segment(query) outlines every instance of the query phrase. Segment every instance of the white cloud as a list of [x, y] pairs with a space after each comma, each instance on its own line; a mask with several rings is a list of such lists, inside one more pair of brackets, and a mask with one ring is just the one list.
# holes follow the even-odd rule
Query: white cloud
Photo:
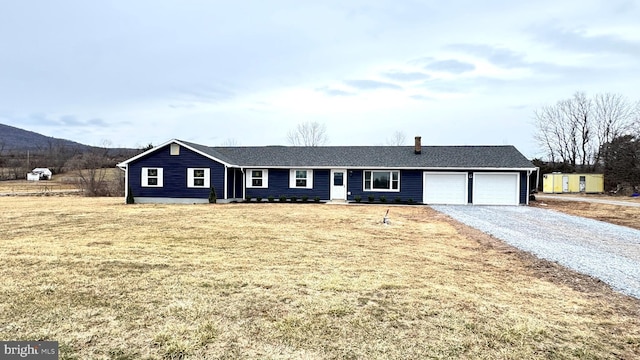
[[285, 143], [284, 133], [296, 123], [309, 120], [327, 123], [332, 144], [381, 144], [396, 129], [437, 143], [512, 143], [528, 155], [536, 154], [529, 123], [534, 107], [564, 98], [576, 91], [623, 93], [636, 100], [637, 57], [640, 53], [640, 7], [633, 1], [610, 0], [517, 2], [502, 0], [458, 0], [438, 3], [408, 0], [303, 2], [287, 0], [278, 3], [246, 0], [225, 3], [196, 0], [153, 2], [149, 0], [134, 1], [84, 2], [61, 0], [54, 2], [3, 2], [0, 6], [0, 38], [5, 56], [0, 57], [0, 122], [93, 145], [106, 138], [119, 147], [160, 142], [175, 137], [214, 145], [233, 137], [244, 145]]

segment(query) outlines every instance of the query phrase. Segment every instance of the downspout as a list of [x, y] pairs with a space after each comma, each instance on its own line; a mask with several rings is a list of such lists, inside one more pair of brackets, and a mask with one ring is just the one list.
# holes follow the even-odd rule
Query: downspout
[[116, 167], [125, 172], [125, 202], [126, 204], [126, 200], [129, 194], [128, 177], [128, 165], [123, 165], [117, 164]]
[[241, 167], [240, 169], [242, 174], [242, 200], [246, 199], [246, 178], [245, 169]]
[[236, 199], [236, 170], [237, 169], [233, 168], [233, 192], [232, 190], [233, 199]]
[[226, 200], [228, 199], [228, 169], [227, 165], [225, 165], [224, 176], [224, 187], [223, 192], [224, 190], [224, 195], [223, 199]]
[[526, 205], [529, 205], [529, 201], [531, 192], [530, 187], [530, 177], [533, 171], [531, 170], [527, 170], [527, 188], [526, 201]]

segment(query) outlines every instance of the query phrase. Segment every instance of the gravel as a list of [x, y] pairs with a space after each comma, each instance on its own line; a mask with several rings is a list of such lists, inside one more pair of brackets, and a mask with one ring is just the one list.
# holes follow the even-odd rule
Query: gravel
[[551, 210], [530, 207], [500, 206], [431, 206], [436, 210], [446, 214], [463, 223], [500, 239], [511, 245], [544, 259], [556, 262], [566, 267], [602, 280], [616, 290], [623, 293], [640, 299], [640, 230], [633, 229], [590, 219], [569, 215]]

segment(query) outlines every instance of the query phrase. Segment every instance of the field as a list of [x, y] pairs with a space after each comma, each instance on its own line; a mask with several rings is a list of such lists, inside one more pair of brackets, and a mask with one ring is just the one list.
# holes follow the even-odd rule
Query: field
[[[65, 195], [77, 195], [81, 194], [83, 190], [78, 185], [79, 179], [77, 174], [73, 172], [58, 174], [54, 175], [51, 180], [32, 181], [20, 180], [0, 181], [0, 196], [42, 196]], [[100, 171], [105, 180], [109, 182], [110, 186], [116, 186], [118, 179], [123, 176], [122, 170], [115, 168], [105, 168]]]
[[15, 180], [9, 181], [0, 181], [0, 195], [50, 195], [64, 193], [76, 193], [79, 191], [76, 185], [72, 183], [65, 183], [57, 181], [37, 181]]
[[461, 225], [426, 207], [390, 207], [391, 226], [380, 223], [387, 207], [301, 204], [155, 205], [124, 205], [121, 198], [33, 197], [0, 197], [0, 257], [0, 340], [59, 340], [63, 359], [255, 359], [401, 359], [444, 358], [495, 359], [640, 358], [640, 301], [615, 293], [602, 283], [517, 251], [481, 233]]
[[[531, 206], [542, 207], [563, 212], [570, 214], [612, 223], [633, 228], [640, 230], [640, 207], [636, 207], [596, 203], [582, 202], [566, 200], [546, 199], [540, 201], [532, 202]], [[625, 201], [639, 203], [636, 199], [631, 200], [628, 198], [606, 197], [595, 197], [603, 200]]]

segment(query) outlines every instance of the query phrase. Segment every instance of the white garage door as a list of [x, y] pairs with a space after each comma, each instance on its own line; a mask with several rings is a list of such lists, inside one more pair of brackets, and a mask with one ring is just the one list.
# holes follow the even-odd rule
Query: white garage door
[[519, 173], [474, 173], [473, 190], [473, 204], [482, 205], [519, 205]]
[[424, 177], [423, 202], [427, 204], [467, 204], [467, 196], [468, 192], [467, 181], [467, 173], [447, 173], [425, 172]]

